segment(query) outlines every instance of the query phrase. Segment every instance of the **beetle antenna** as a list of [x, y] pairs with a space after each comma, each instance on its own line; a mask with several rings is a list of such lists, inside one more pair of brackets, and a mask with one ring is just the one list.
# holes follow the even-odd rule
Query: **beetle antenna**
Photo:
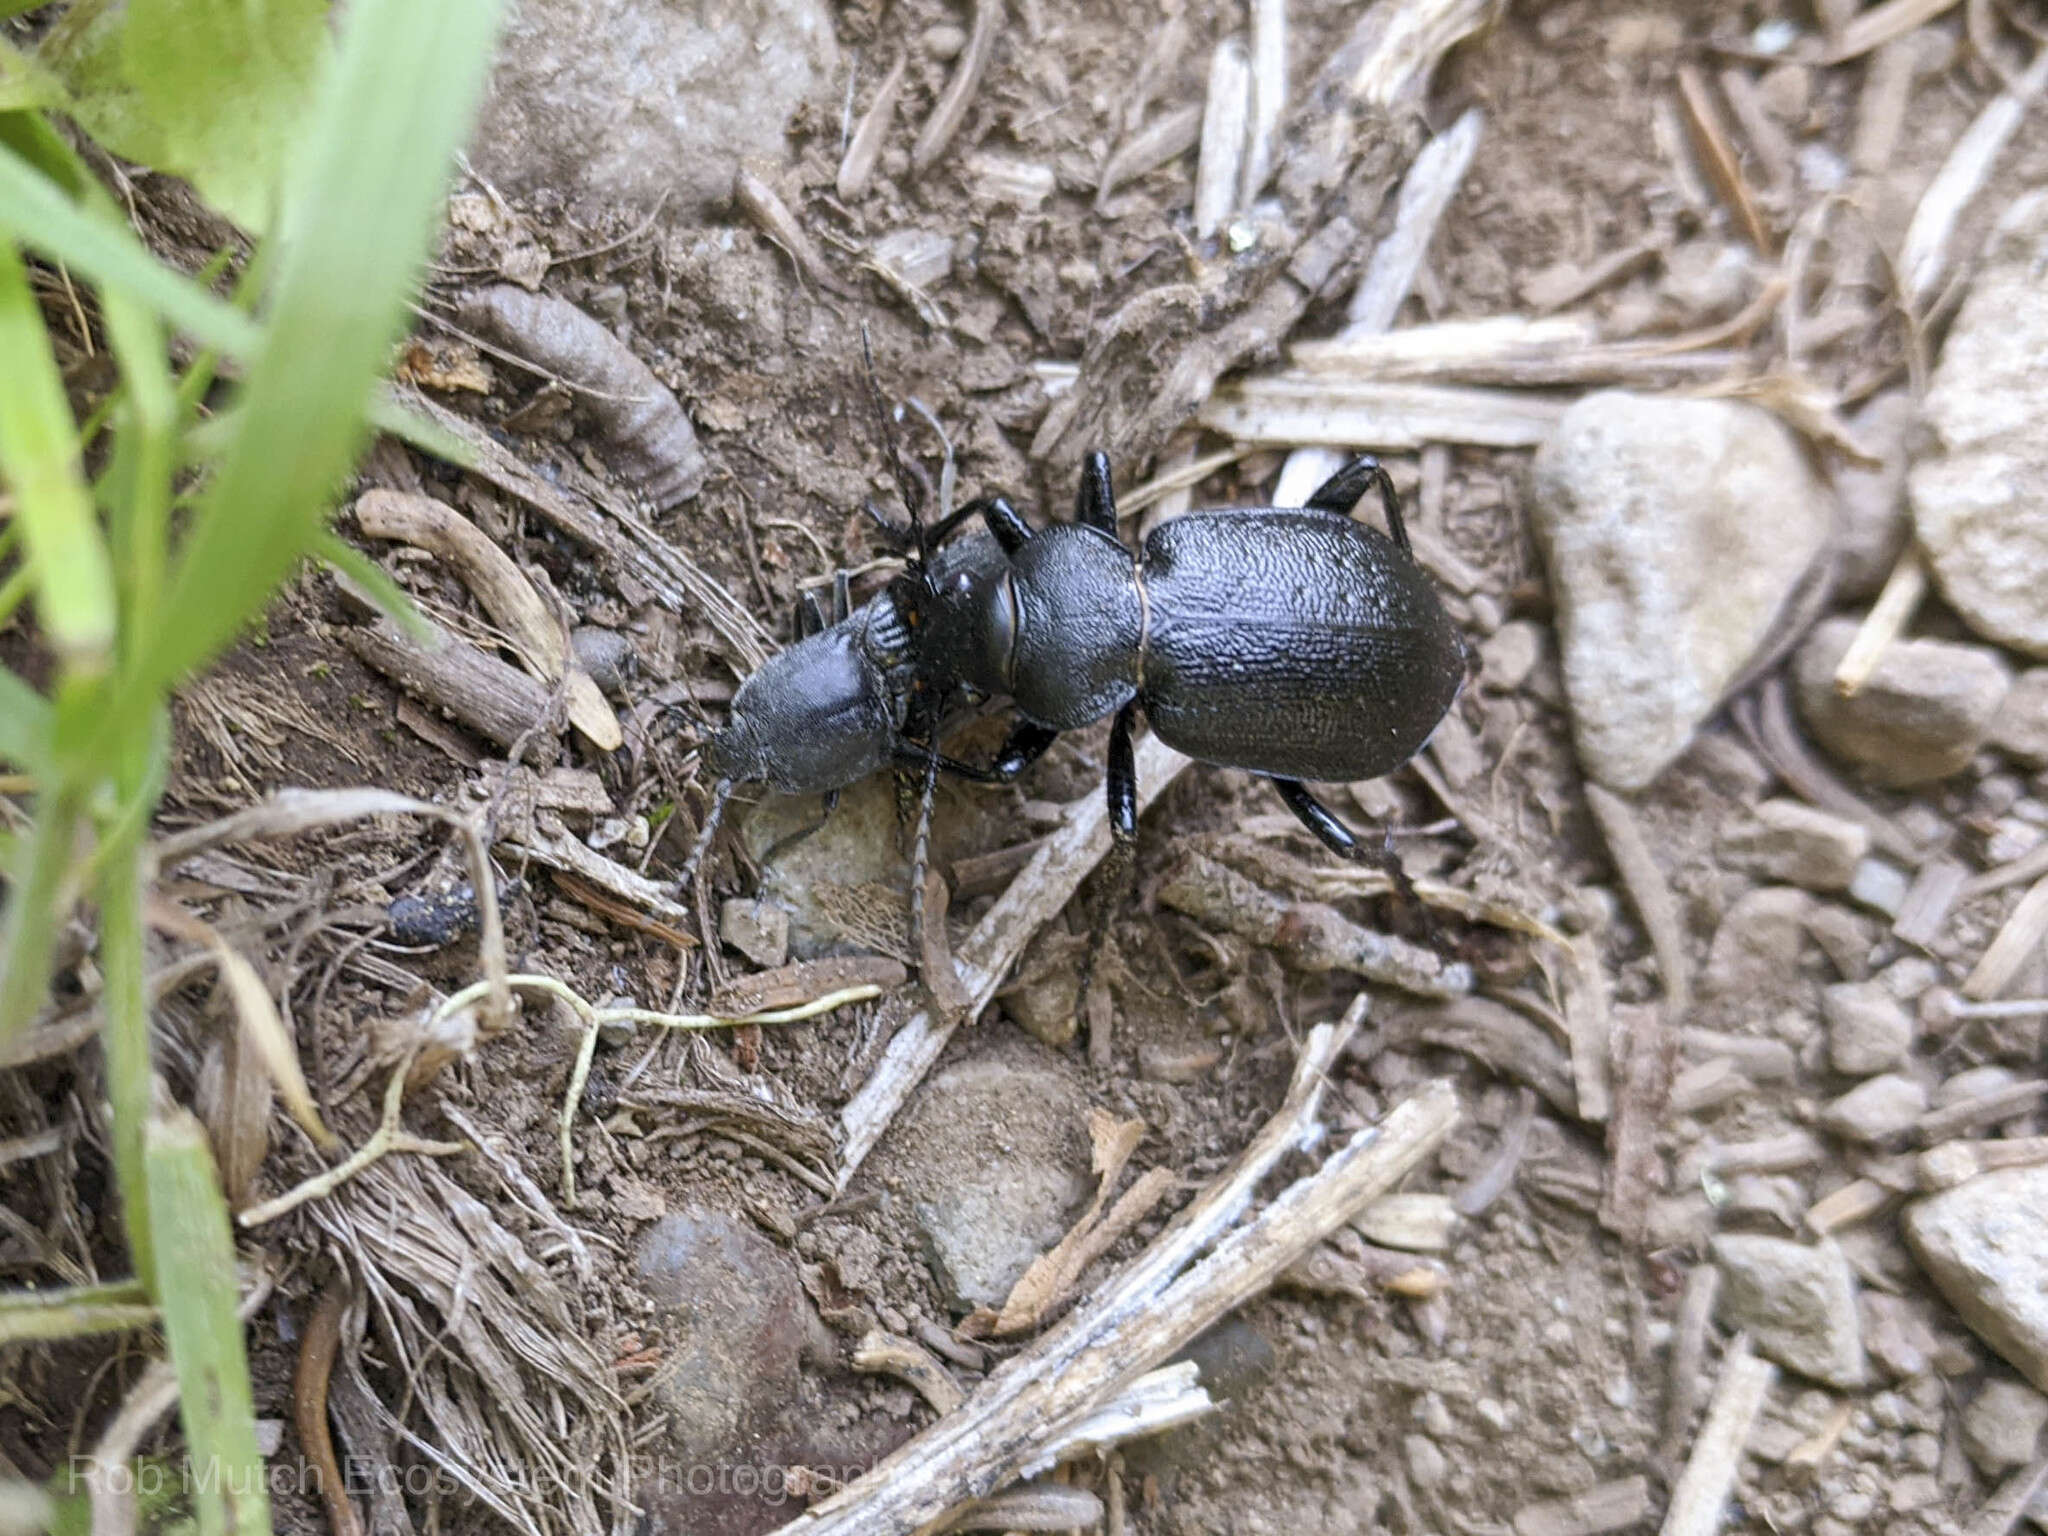
[[926, 887], [929, 864], [929, 840], [935, 796], [939, 753], [935, 735], [929, 744], [923, 776], [919, 817], [913, 842], [910, 946], [912, 954], [921, 956], [925, 953]]
[[734, 780], [722, 777], [715, 784], [711, 805], [697, 839], [682, 867], [677, 882], [679, 892], [686, 894], [694, 882], [698, 868], [722, 821], [723, 815], [734, 789]]
[[903, 456], [892, 413], [884, 400], [872, 354], [870, 333], [864, 322], [860, 328], [866, 387], [875, 416], [883, 451], [909, 519], [912, 551], [915, 561], [921, 566], [927, 557], [923, 514], [929, 499], [928, 483], [920, 486]]

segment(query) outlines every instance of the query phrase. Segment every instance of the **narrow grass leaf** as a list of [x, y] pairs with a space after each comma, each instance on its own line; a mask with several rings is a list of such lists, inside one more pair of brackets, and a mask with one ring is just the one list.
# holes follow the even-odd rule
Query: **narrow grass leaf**
[[166, 355], [164, 333], [155, 315], [127, 294], [111, 289], [101, 292], [101, 309], [110, 347], [122, 371], [121, 427], [115, 436], [115, 457], [109, 476], [109, 538], [122, 591], [129, 641], [146, 630], [159, 602], [166, 565], [179, 406]]
[[255, 352], [261, 332], [250, 318], [153, 257], [129, 230], [79, 206], [7, 144], [9, 121], [27, 114], [9, 114], [0, 123], [0, 201], [0, 228], [42, 255], [103, 287], [125, 292], [204, 345], [239, 358]]
[[37, 301], [18, 250], [0, 242], [0, 357], [8, 360], [0, 373], [0, 475], [14, 490], [15, 509], [36, 574], [39, 621], [66, 668], [90, 675], [106, 668], [117, 632], [112, 572], [91, 499], [80, 471], [76, 428]]
[[31, 827], [15, 849], [7, 871], [7, 898], [0, 921], [0, 1048], [27, 1024], [46, 998], [54, 934], [67, 913], [58, 910], [59, 897], [74, 851], [73, 846], [79, 823], [79, 804], [74, 795], [59, 786], [46, 788], [36, 799]]
[[453, 151], [467, 128], [486, 71], [497, 10], [494, 0], [445, 0], [425, 7], [408, 0], [359, 0], [348, 9], [343, 41], [313, 114], [284, 222], [274, 306], [261, 350], [248, 371], [240, 427], [194, 520], [145, 654], [150, 685], [168, 686], [227, 645], [311, 549], [363, 441], [365, 413], [429, 245]]
[[422, 616], [409, 597], [382, 568], [363, 552], [331, 532], [323, 534], [316, 547], [318, 557], [359, 588], [385, 613], [401, 626], [410, 638], [423, 644], [429, 643], [434, 634], [433, 626]]
[[33, 1340], [47, 1341], [144, 1328], [156, 1322], [157, 1312], [139, 1281], [129, 1280], [108, 1284], [59, 1288], [52, 1291], [0, 1292], [0, 1346]]
[[144, 1145], [155, 1090], [142, 908], [143, 883], [139, 853], [132, 840], [124, 845], [117, 838], [95, 885], [100, 911], [99, 961], [103, 976], [101, 1039], [110, 1109], [112, 1153], [131, 1259], [136, 1273], [161, 1296], [154, 1259]]
[[180, 1414], [192, 1470], [191, 1486], [199, 1536], [251, 1536], [271, 1529], [264, 1466], [255, 1441], [253, 1400], [241, 1322], [237, 1316], [238, 1284], [229, 1217], [203, 1126], [188, 1110], [174, 1106], [148, 1120], [144, 1149], [151, 1228], [177, 1234], [177, 1241], [159, 1245], [154, 1290], [162, 1310], [165, 1333], [180, 1389]]
[[0, 763], [42, 777], [47, 776], [52, 758], [52, 720], [49, 704], [11, 669], [0, 665]]

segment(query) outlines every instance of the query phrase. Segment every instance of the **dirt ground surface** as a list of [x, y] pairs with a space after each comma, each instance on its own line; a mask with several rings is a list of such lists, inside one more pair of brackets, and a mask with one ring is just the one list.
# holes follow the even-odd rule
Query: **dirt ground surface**
[[[833, 1189], [839, 1114], [920, 992], [736, 1033], [604, 1028], [570, 1132], [577, 1198], [565, 1201], [558, 1119], [584, 1033], [573, 1010], [533, 997], [501, 1034], [466, 1013], [423, 1043], [423, 1011], [478, 976], [478, 942], [417, 915], [468, 879], [459, 840], [394, 814], [206, 853], [166, 885], [247, 948], [284, 1001], [327, 1117], [351, 1146], [371, 1136], [392, 1069], [411, 1065], [404, 1127], [482, 1151], [404, 1155], [243, 1235], [276, 1284], [251, 1322], [259, 1411], [299, 1466], [291, 1380], [317, 1300], [340, 1271], [352, 1298], [332, 1406], [346, 1454], [419, 1476], [363, 1506], [379, 1536], [449, 1528], [761, 1533], [800, 1513], [804, 1486], [765, 1494], [735, 1470], [812, 1468], [822, 1493], [934, 1419], [925, 1397], [848, 1362], [868, 1328], [924, 1342], [965, 1393], [1019, 1343], [955, 1333], [974, 1298], [933, 1252], [933, 1207], [954, 1203], [1024, 1253], [1055, 1240], [1090, 1194], [1088, 1111], [1145, 1122], [1130, 1173], [1170, 1169], [1169, 1188], [1094, 1273], [1135, 1254], [1276, 1109], [1305, 1029], [1340, 1016], [1362, 982], [1174, 911], [1158, 888], [1190, 850], [1473, 965], [1486, 1006], [1459, 1030], [1384, 987], [1333, 1084], [1338, 1125], [1364, 1125], [1428, 1076], [1451, 1077], [1466, 1117], [1405, 1187], [1475, 1207], [1391, 1289], [1360, 1254], [1253, 1301], [1195, 1346], [1219, 1411], [1072, 1472], [1133, 1532], [1579, 1534], [1654, 1526], [1692, 1452], [1733, 1331], [1685, 1312], [1717, 1233], [1806, 1239], [1814, 1201], [1870, 1180], [1873, 1210], [1833, 1232], [1862, 1300], [1857, 1381], [1780, 1372], [1726, 1500], [1726, 1530], [1961, 1532], [2000, 1480], [1964, 1447], [1963, 1412], [1991, 1382], [2020, 1380], [1930, 1288], [1897, 1231], [1907, 1141], [1859, 1145], [1824, 1128], [1822, 1107], [1852, 1085], [1828, 1060], [1822, 990], [1911, 962], [1953, 987], [2004, 923], [2023, 887], [1972, 896], [1916, 944], [1843, 892], [1809, 892], [1745, 961], [1724, 919], [1769, 882], [1726, 852], [1727, 830], [1782, 786], [1726, 710], [1627, 808], [1672, 896], [1678, 942], [1700, 982], [1682, 1015], [1583, 787], [1519, 450], [1460, 445], [1387, 455], [1464, 633], [1516, 667], [1468, 687], [1428, 768], [1326, 796], [1353, 823], [1391, 822], [1408, 872], [1538, 918], [1575, 947], [1317, 884], [1332, 863], [1258, 779], [1197, 764], [1142, 819], [1137, 898], [1115, 924], [1106, 1053], [1066, 1019], [1095, 887], [1038, 940], [844, 1193]], [[1246, 24], [1235, 4], [1017, 0], [954, 144], [915, 177], [907, 149], [954, 66], [970, 16], [938, 0], [866, 0], [834, 14], [841, 73], [791, 124], [791, 162], [764, 177], [813, 240], [835, 293], [736, 208], [694, 220], [464, 182], [428, 311], [448, 317], [477, 286], [524, 275], [598, 319], [677, 394], [706, 460], [701, 491], [659, 513], [623, 494], [591, 401], [430, 323], [404, 365], [429, 400], [489, 430], [544, 482], [641, 514], [780, 644], [795, 638], [800, 593], [850, 568], [857, 602], [879, 588], [888, 554], [862, 504], [900, 509], [860, 361], [864, 329], [884, 395], [923, 404], [957, 451], [957, 497], [1004, 489], [1037, 521], [1066, 515], [1076, 463], [1031, 455], [1054, 363], [1076, 363], [1124, 301], [1218, 259], [1191, 239], [1192, 146], [1097, 198], [1098, 168], [1127, 135], [1134, 74], [1171, 25], [1184, 39], [1149, 114], [1201, 101], [1214, 44]], [[516, 773], [487, 735], [414, 703], [346, 641], [366, 612], [327, 572], [308, 572], [219, 671], [184, 692], [164, 833], [214, 820], [284, 787], [380, 786], [499, 819], [498, 886], [512, 968], [556, 977], [585, 999], [689, 1011], [762, 966], [718, 934], [722, 902], [805, 882], [760, 870], [775, 827], [815, 820], [815, 805], [735, 807], [694, 888], [664, 917], [512, 850], [561, 837], [673, 882], [709, 803], [693, 749], [752, 667], [734, 628], [580, 546], [528, 501], [386, 441], [357, 486], [431, 496], [459, 509], [628, 665], [606, 683], [627, 744], [607, 754], [565, 729], [533, 732]], [[1869, 57], [1801, 65], [1756, 52], [1775, 24], [1810, 29], [1805, 11], [1567, 0], [1511, 6], [1436, 71], [1424, 128], [1482, 109], [1486, 128], [1400, 323], [1530, 313], [1561, 279], [1638, 248], [1576, 303], [1622, 337], [1711, 327], [1753, 301], [1830, 163], [1848, 164]], [[4, 1168], [14, 1245], [85, 1273], [121, 1269], [89, 1048], [6, 1074], [6, 1135], [73, 1126], [65, 1156]], [[954, 885], [948, 931], [962, 940], [1066, 802], [1101, 792], [1106, 728], [1072, 733], [1013, 787], [940, 784], [931, 859]], [[163, 999], [165, 1075], [222, 1136], [256, 1137], [230, 1199], [270, 1200], [323, 1166], [267, 1102], [247, 1110], [222, 998], [188, 985]], [[1681, 70], [1739, 74], [1797, 158], [1765, 210], [1773, 248], [1721, 288], [1698, 275], [1745, 234], [1675, 124]], [[39, 1475], [100, 1433], [146, 1356], [71, 1345], [9, 1364], [0, 1446]], [[806, 870], [865, 840], [869, 869], [798, 912], [799, 940], [848, 953], [903, 951], [904, 850], [887, 779], [847, 797]], [[1927, 25], [1953, 55], [1914, 79], [1904, 135], [1860, 208], [1886, 249], [1951, 147], [1998, 87], [1954, 12]], [[1886, 816], [1979, 871], [2014, 803], [2043, 792], [2025, 766], [1985, 750], [1958, 774], [1913, 792], [1860, 791]], [[1577, 1097], [1562, 972], [1574, 953], [1597, 968], [1623, 1049], [1605, 1125]], [[366, 534], [341, 524], [441, 625], [506, 657], [506, 643], [447, 561]], [[1836, 395], [1906, 379], [1880, 283], [1812, 375]], [[897, 122], [865, 191], [839, 199], [845, 71], [856, 116], [895, 57], [909, 58]], [[1975, 1065], [2037, 1070], [2038, 1023], [2017, 1020], [1919, 1041], [1911, 1069], [1933, 1082]], [[1959, 250], [2048, 168], [2048, 133], [2027, 120], [1964, 224]], [[1355, 6], [1299, 0], [1288, 7], [1290, 77], [1304, 82], [1352, 28]], [[901, 228], [944, 237], [950, 257], [910, 296], [854, 259]], [[1264, 504], [1283, 455], [1256, 447], [1199, 482], [1195, 506]], [[976, 153], [1052, 168], [1056, 185], [1031, 208], [989, 195]], [[1230, 446], [1207, 433], [1115, 467], [1129, 491], [1181, 452]], [[646, 1246], [662, 1219], [709, 1223], [666, 1271]], [[327, 1523], [309, 1487], [279, 1479], [283, 1529]], [[935, 480], [937, 440], [912, 411], [896, 430]], [[963, 730], [948, 750], [983, 757], [1003, 735], [999, 715]], [[1318, 299], [1287, 340], [1331, 334], [1342, 299]], [[2009, 1138], [2038, 1129], [2031, 1103], [1998, 1122]], [[2026, 17], [1990, 21], [2017, 52]]]

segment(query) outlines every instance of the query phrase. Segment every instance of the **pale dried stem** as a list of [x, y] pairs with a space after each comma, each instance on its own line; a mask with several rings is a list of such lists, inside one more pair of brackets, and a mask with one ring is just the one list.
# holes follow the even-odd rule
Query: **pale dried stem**
[[1686, 1465], [1674, 1487], [1660, 1536], [1712, 1536], [1720, 1527], [1725, 1506], [1739, 1470], [1742, 1452], [1776, 1375], [1776, 1367], [1753, 1356], [1747, 1334], [1741, 1334], [1726, 1351], [1706, 1419]]
[[[1473, 107], [1418, 152], [1398, 193], [1393, 229], [1377, 248], [1349, 302], [1347, 323], [1334, 344], [1360, 342], [1390, 330], [1417, 278], [1442, 217], [1471, 164], [1484, 128], [1484, 113]], [[1283, 467], [1275, 497], [1277, 505], [1295, 505], [1340, 466], [1343, 458], [1330, 446], [1296, 448]], [[1383, 438], [1359, 437], [1353, 442], [1388, 448]]]
[[1927, 588], [1927, 571], [1917, 549], [1910, 546], [1895, 563], [1875, 604], [1863, 620], [1835, 672], [1833, 681], [1836, 692], [1845, 699], [1857, 696], [1873, 674], [1887, 648], [1897, 639], [1911, 620]]
[[1991, 171], [2017, 131], [2033, 99], [2048, 82], [2048, 47], [2043, 48], [2018, 82], [1988, 103], [1958, 140], [1917, 204], [1896, 259], [1911, 308], [1919, 314], [1934, 300], [1949, 265], [1949, 248], [1962, 213], [1990, 177]]
[[1196, 238], [1206, 241], [1215, 235], [1235, 210], [1244, 161], [1247, 125], [1251, 99], [1251, 76], [1244, 48], [1234, 36], [1219, 42], [1212, 57], [1201, 127], [1194, 202], [1194, 218]]

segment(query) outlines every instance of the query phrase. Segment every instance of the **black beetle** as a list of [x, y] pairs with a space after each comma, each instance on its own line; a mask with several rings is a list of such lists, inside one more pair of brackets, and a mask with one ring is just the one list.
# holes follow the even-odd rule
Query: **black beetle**
[[[1420, 750], [1451, 707], [1467, 675], [1468, 650], [1409, 546], [1396, 492], [1376, 458], [1358, 457], [1320, 486], [1303, 507], [1195, 511], [1159, 526], [1135, 555], [1120, 541], [1108, 458], [1096, 451], [1086, 459], [1073, 522], [1034, 531], [1000, 495], [967, 504], [934, 530], [934, 539], [969, 515], [980, 515], [1008, 559], [1002, 568], [976, 566], [940, 588], [919, 655], [942, 658], [957, 683], [1014, 699], [1020, 718], [991, 768], [967, 771], [984, 781], [1008, 781], [1047, 749], [1059, 734], [1116, 712], [1109, 743], [1108, 792], [1114, 863], [1128, 869], [1137, 813], [1132, 734], [1140, 707], [1163, 742], [1197, 759], [1268, 776], [1290, 809], [1325, 845], [1343, 856], [1392, 862], [1386, 851], [1368, 848], [1310, 793], [1303, 780], [1359, 780], [1387, 773]], [[1352, 520], [1349, 512], [1374, 485], [1380, 492], [1389, 534]]]

